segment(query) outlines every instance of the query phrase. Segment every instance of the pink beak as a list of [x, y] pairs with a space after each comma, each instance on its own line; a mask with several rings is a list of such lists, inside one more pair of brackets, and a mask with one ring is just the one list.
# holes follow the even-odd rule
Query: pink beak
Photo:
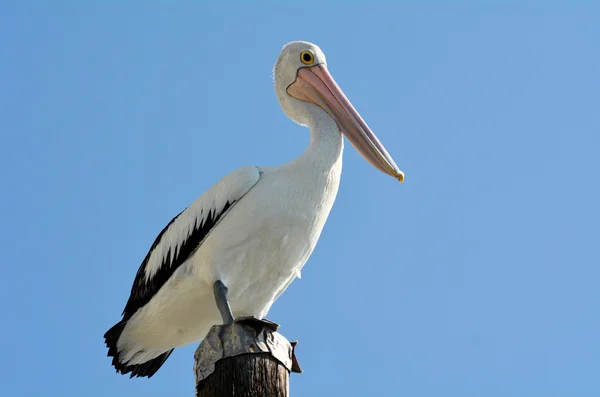
[[321, 64], [310, 67], [298, 69], [296, 81], [287, 88], [288, 94], [300, 100], [315, 104], [327, 112], [336, 122], [339, 128], [357, 150], [374, 166], [381, 171], [390, 175], [402, 182], [404, 181], [404, 174], [397, 166], [392, 158], [344, 94], [327, 69], [326, 64]]

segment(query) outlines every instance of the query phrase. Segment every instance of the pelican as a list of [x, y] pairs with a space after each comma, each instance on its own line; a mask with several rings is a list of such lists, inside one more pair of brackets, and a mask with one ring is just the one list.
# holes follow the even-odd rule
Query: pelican
[[201, 341], [213, 325], [230, 323], [241, 316], [265, 317], [272, 305], [299, 274], [316, 245], [337, 195], [342, 168], [343, 134], [374, 167], [402, 182], [405, 176], [349, 101], [328, 71], [325, 55], [317, 45], [308, 42], [296, 41], [284, 45], [273, 70], [275, 91], [282, 109], [291, 120], [309, 128], [311, 134], [309, 146], [301, 156], [282, 166], [247, 166], [231, 172], [211, 187], [172, 220], [158, 235], [138, 270], [120, 321], [103, 335], [117, 373], [138, 377], [153, 377], [175, 348]]

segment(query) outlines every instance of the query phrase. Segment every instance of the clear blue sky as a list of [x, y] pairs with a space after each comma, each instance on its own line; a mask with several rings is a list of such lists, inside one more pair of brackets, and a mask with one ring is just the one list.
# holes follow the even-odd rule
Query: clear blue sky
[[279, 109], [272, 85], [271, 69], [284, 43], [294, 40], [314, 41], [324, 50], [334, 77], [407, 175], [402, 185], [372, 167], [347, 143], [339, 196], [318, 245], [303, 271], [267, 316], [282, 325], [281, 332], [291, 340], [299, 339], [298, 355], [305, 374], [291, 376], [291, 397], [326, 396], [586, 397], [600, 395], [600, 5], [527, 6], [449, 2], [358, 4], [306, 2], [211, 5], [188, 1], [116, 2], [4, 1], [0, 7], [0, 132], [2, 303], [0, 393], [4, 396], [193, 396], [193, 345], [177, 350], [154, 378], [133, 380], [114, 374], [101, 336], [119, 317], [138, 267], [154, 239], [168, 221], [226, 173], [245, 165], [277, 165], [295, 158], [308, 144], [308, 131], [290, 122]]

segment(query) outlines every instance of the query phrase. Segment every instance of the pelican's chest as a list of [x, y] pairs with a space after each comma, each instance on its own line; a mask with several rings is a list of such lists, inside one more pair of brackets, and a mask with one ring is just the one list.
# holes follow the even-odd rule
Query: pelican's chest
[[236, 211], [247, 215], [245, 227], [229, 234], [231, 243], [226, 251], [229, 260], [220, 262], [221, 272], [231, 285], [232, 305], [242, 307], [249, 310], [247, 299], [251, 299], [260, 312], [264, 305], [269, 305], [281, 289], [286, 287], [299, 273], [315, 247], [334, 202], [339, 186], [339, 173], [304, 175], [300, 173], [265, 172], [260, 181], [234, 208], [231, 214]]
[[217, 276], [231, 284], [233, 295], [241, 293], [238, 287], [256, 284], [256, 288], [265, 288], [265, 282], [276, 286], [287, 281], [300, 270], [314, 249], [334, 202], [339, 186], [341, 166], [330, 172], [316, 172], [296, 167], [290, 171], [277, 166], [276, 169], [264, 169], [259, 181], [227, 214], [207, 239], [199, 251], [199, 257], [212, 263], [217, 274], [206, 274], [209, 280]]
[[337, 167], [327, 172], [315, 172], [311, 169], [299, 169], [270, 173], [265, 173], [264, 178], [261, 182], [261, 186], [257, 186], [257, 192], [269, 197], [260, 201], [265, 204], [263, 209], [265, 214], [270, 214], [265, 220], [274, 225], [285, 224], [295, 228], [306, 228], [308, 232], [316, 231], [319, 235], [334, 203], [339, 187], [341, 167]]

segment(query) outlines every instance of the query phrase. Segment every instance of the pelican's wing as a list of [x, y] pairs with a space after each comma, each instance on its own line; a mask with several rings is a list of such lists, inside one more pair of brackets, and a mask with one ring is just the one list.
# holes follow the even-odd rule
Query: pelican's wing
[[183, 264], [200, 245], [212, 229], [233, 205], [237, 202], [257, 183], [260, 178], [259, 170], [252, 166], [247, 166], [230, 173], [210, 188], [187, 208], [179, 214], [160, 232], [142, 263], [137, 273], [132, 287], [131, 294], [123, 312], [124, 320], [129, 319], [139, 309], [148, 303], [173, 274], [177, 268]]

